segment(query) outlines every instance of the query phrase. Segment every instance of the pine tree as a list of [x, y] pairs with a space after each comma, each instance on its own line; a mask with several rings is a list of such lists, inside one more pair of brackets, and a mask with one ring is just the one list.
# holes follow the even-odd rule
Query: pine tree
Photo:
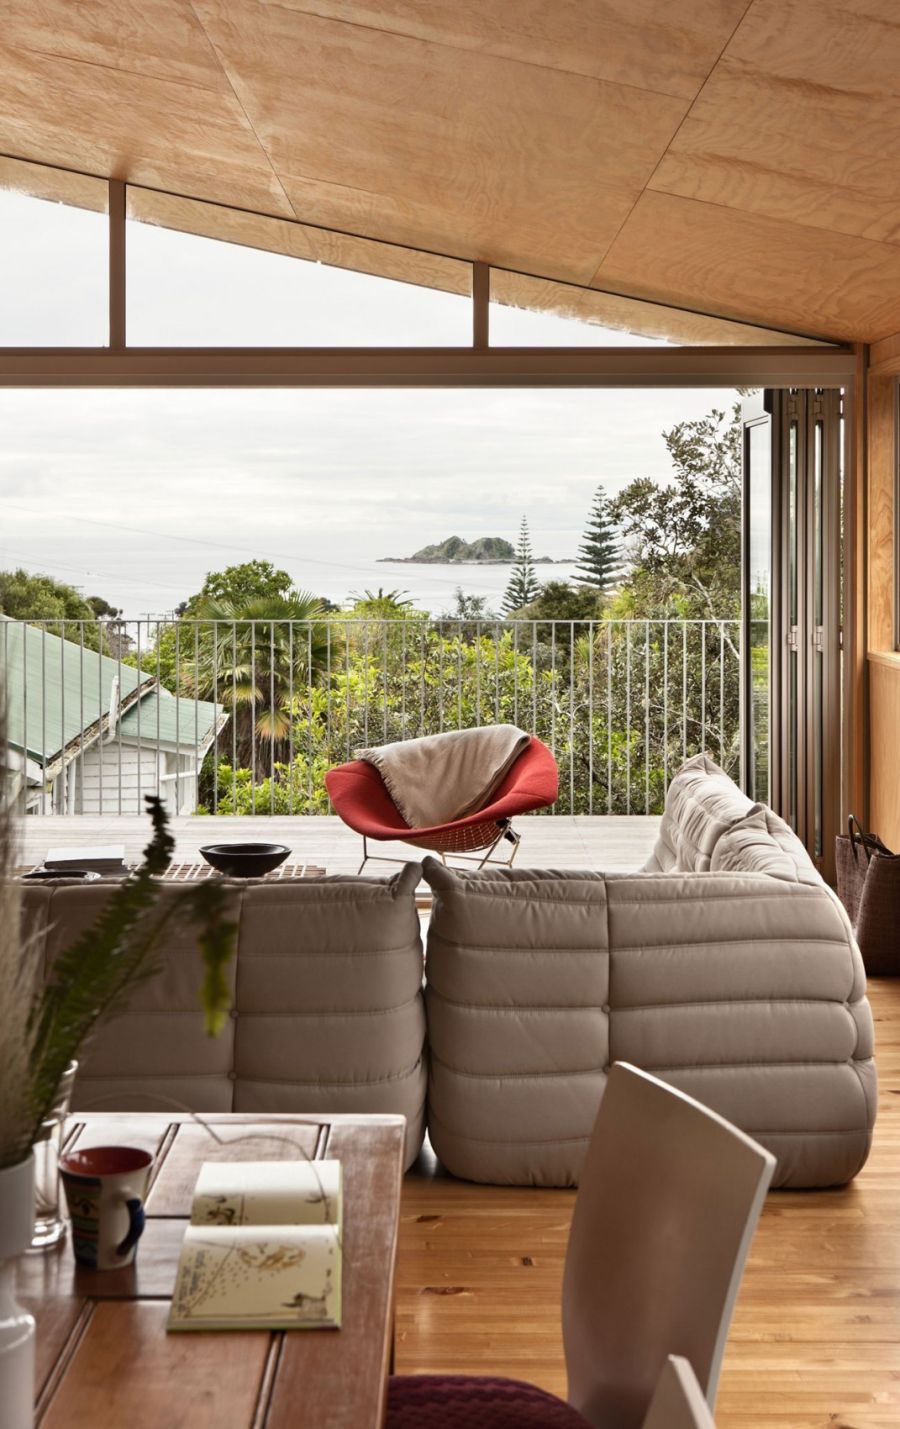
[[539, 594], [540, 586], [535, 570], [527, 521], [523, 515], [516, 552], [516, 560], [503, 598], [502, 607], [504, 613], [509, 614], [525, 606]]
[[622, 554], [617, 529], [610, 512], [610, 503], [602, 485], [598, 485], [578, 554], [574, 580], [581, 585], [590, 586], [602, 592], [608, 591], [622, 575]]

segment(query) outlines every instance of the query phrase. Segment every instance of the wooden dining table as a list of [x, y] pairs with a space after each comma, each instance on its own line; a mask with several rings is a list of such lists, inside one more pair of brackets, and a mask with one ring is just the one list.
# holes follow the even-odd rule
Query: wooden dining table
[[[381, 1115], [265, 1116], [122, 1113], [74, 1115], [66, 1125], [65, 1149], [112, 1144], [146, 1147], [156, 1158], [146, 1205], [147, 1223], [133, 1267], [97, 1272], [75, 1265], [69, 1236], [54, 1250], [24, 1255], [18, 1265], [19, 1299], [37, 1318], [36, 1423], [43, 1429], [283, 1429], [374, 1429], [383, 1424], [386, 1386], [392, 1356], [394, 1269], [396, 1256], [405, 1123], [402, 1117]], [[166, 1322], [196, 1177], [204, 1160], [291, 1160], [299, 1156], [342, 1161], [344, 1189], [343, 1266], [343, 1321], [340, 1329], [246, 1330], [168, 1334]]]

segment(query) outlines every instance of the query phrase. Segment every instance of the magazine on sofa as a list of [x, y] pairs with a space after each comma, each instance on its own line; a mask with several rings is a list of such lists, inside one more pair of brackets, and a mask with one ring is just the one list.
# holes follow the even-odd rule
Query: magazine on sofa
[[207, 1162], [202, 1165], [193, 1197], [191, 1220], [185, 1235], [168, 1323], [169, 1330], [336, 1328], [341, 1324], [341, 1257], [342, 1183], [340, 1162], [327, 1160], [314, 1162]]

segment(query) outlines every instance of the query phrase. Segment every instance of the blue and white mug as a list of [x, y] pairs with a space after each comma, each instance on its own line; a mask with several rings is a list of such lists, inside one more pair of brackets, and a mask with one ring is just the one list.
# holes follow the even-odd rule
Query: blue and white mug
[[137, 1245], [145, 1225], [144, 1203], [153, 1163], [153, 1156], [143, 1149], [123, 1146], [76, 1148], [60, 1158], [60, 1170], [72, 1224], [72, 1242], [76, 1261], [83, 1266], [100, 1270], [121, 1268], [133, 1263]]

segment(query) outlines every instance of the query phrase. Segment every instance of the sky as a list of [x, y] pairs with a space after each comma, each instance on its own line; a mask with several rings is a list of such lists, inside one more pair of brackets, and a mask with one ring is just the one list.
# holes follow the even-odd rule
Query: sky
[[[535, 554], [564, 560], [575, 553], [597, 483], [613, 494], [638, 475], [665, 480], [671, 472], [662, 431], [734, 400], [726, 391], [552, 390], [7, 390], [0, 392], [0, 565], [45, 572], [120, 606], [128, 617], [165, 613], [199, 588], [207, 570], [262, 557], [288, 570], [297, 585], [339, 601], [355, 590], [402, 584], [426, 607], [445, 609], [456, 581], [452, 573], [422, 567], [390, 568], [376, 562], [454, 535], [515, 537], [523, 514], [529, 521]], [[132, 223], [128, 232], [129, 339], [138, 343], [464, 343], [470, 316], [465, 299]], [[105, 217], [0, 192], [0, 270], [11, 278], [0, 289], [0, 341], [7, 343], [100, 343], [96, 314], [104, 299]], [[604, 340], [595, 327], [497, 308], [495, 334], [501, 342], [594, 343]]]

